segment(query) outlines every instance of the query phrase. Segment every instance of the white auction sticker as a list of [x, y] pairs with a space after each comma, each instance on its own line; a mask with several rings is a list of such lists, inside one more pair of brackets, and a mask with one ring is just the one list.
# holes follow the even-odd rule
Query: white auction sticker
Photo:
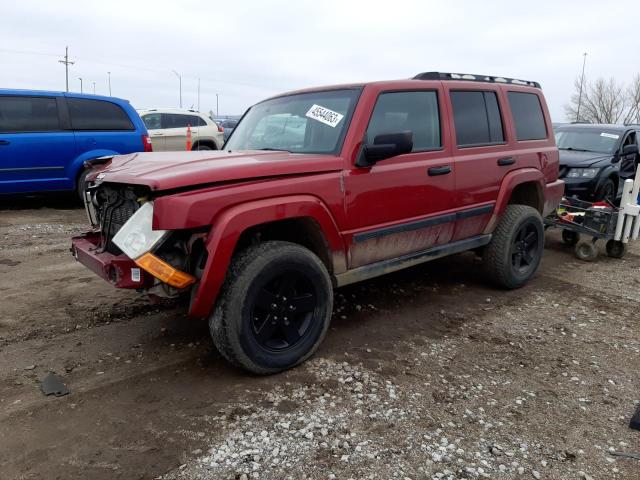
[[321, 106], [316, 104], [314, 104], [308, 111], [306, 114], [306, 117], [313, 119], [330, 126], [334, 129], [338, 124], [344, 117], [344, 115]]
[[131, 268], [131, 280], [134, 282], [140, 282], [141, 280], [141, 272], [139, 268]]
[[615, 134], [613, 134], [604, 132], [599, 135], [602, 137], [604, 137], [614, 139], [619, 139], [619, 135]]

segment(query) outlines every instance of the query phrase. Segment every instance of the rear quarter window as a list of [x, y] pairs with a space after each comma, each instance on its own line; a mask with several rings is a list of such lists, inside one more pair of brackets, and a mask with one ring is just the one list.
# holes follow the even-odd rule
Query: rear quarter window
[[532, 93], [512, 92], [508, 92], [508, 97], [516, 131], [516, 139], [519, 141], [547, 139], [547, 132], [542, 109], [538, 95]]
[[0, 96], [0, 133], [40, 132], [57, 131], [61, 129], [60, 128], [57, 105], [55, 98], [49, 97], [13, 96]]
[[111, 131], [134, 130], [136, 129], [128, 116], [121, 107], [113, 103], [104, 101], [87, 99], [67, 98], [72, 127], [75, 130], [106, 130]]

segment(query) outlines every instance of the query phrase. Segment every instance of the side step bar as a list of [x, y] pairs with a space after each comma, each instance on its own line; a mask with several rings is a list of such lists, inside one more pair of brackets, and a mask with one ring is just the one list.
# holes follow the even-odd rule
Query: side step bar
[[355, 268], [335, 276], [335, 286], [339, 287], [389, 273], [446, 256], [485, 246], [491, 241], [492, 236], [489, 234], [474, 237], [434, 247], [394, 258]]

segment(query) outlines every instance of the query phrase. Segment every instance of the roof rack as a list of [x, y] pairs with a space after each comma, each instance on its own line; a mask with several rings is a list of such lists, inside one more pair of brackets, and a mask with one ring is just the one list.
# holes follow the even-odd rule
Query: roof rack
[[413, 79], [418, 80], [452, 80], [469, 81], [495, 83], [510, 84], [541, 88], [538, 82], [515, 79], [512, 78], [472, 74], [448, 73], [442, 72], [422, 72], [413, 77]]

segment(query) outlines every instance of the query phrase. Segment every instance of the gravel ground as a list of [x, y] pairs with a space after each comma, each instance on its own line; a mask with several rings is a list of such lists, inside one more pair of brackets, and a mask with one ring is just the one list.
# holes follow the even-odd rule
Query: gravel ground
[[[266, 378], [249, 376], [225, 364], [210, 343], [205, 323], [186, 319], [183, 311], [170, 305], [150, 305], [134, 292], [115, 290], [73, 261], [68, 252], [69, 237], [85, 228], [84, 212], [62, 202], [41, 208], [37, 201], [0, 212], [0, 478], [12, 478], [315, 479], [473, 479], [477, 478], [640, 479], [640, 460], [616, 456], [615, 452], [640, 453], [640, 433], [627, 427], [639, 400], [640, 343], [634, 314], [640, 306], [640, 248], [633, 246], [623, 261], [602, 256], [592, 264], [577, 261], [555, 232], [548, 232], [544, 263], [534, 280], [522, 290], [506, 292], [487, 286], [474, 255], [463, 254], [337, 291], [334, 320], [327, 339], [314, 358], [292, 371]], [[64, 398], [43, 397], [38, 383], [49, 370], [63, 376], [72, 393]]]

